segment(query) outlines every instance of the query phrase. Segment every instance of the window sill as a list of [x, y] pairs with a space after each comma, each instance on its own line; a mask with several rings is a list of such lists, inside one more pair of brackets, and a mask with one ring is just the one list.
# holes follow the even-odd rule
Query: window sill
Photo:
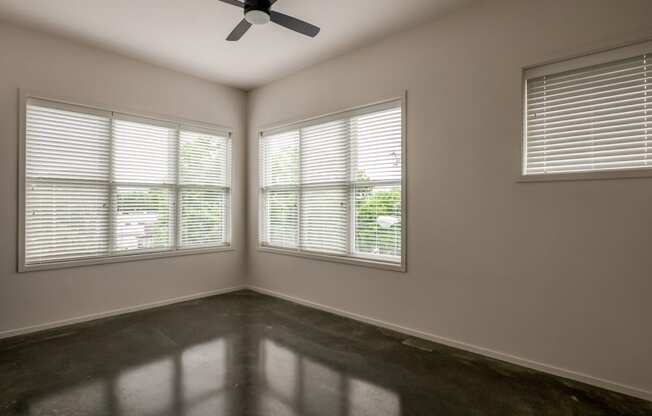
[[519, 175], [517, 178], [517, 182], [525, 183], [532, 182], [545, 182], [568, 181], [596, 180], [617, 179], [649, 178], [652, 177], [652, 168], [645, 169], [639, 169], [612, 171], [599, 171], [589, 172], [567, 173], [536, 174], [534, 175]]
[[193, 255], [213, 253], [235, 251], [234, 247], [230, 246], [209, 247], [169, 251], [163, 251], [121, 255], [109, 257], [95, 258], [89, 258], [65, 261], [61, 261], [45, 263], [38, 263], [26, 265], [19, 262], [19, 268], [18, 272], [27, 272], [79, 267], [105, 264], [131, 262], [134, 261]]
[[258, 245], [258, 251], [260, 252], [284, 255], [315, 260], [325, 261], [352, 265], [390, 271], [400, 272], [404, 273], [407, 271], [405, 261], [401, 264], [371, 259], [349, 257], [333, 255], [304, 252], [262, 245]]

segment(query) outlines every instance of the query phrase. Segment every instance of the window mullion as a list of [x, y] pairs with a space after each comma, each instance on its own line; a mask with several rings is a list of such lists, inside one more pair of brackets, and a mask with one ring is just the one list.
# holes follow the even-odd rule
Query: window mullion
[[232, 162], [233, 158], [232, 153], [232, 135], [229, 131], [226, 141], [225, 163], [227, 175], [226, 179], [225, 203], [223, 216], [224, 226], [224, 244], [232, 244], [231, 226], [232, 228], [231, 219], [231, 211], [232, 196], [231, 189], [233, 172], [232, 171]]
[[108, 198], [108, 208], [107, 212], [108, 218], [108, 254], [109, 256], [113, 255], [114, 249], [114, 220], [113, 215], [114, 191], [113, 178], [114, 170], [113, 166], [114, 162], [113, 157], [114, 146], [113, 133], [114, 113], [112, 112], [110, 117], [109, 130], [109, 156], [108, 161], [109, 165]]
[[650, 81], [648, 75], [648, 67], [650, 55], [646, 53], [643, 57], [644, 67], [644, 87], [645, 95], [644, 100], [645, 128], [645, 165], [648, 166], [650, 165], [650, 157], [649, 153], [650, 149], [650, 143], [651, 141], [648, 123], [649, 121], [649, 109], [648, 107], [650, 98], [649, 94], [650, 86]]
[[355, 246], [355, 183], [354, 172], [353, 172], [355, 164], [354, 158], [355, 154], [354, 129], [354, 119], [350, 118], [348, 121], [348, 140], [347, 144], [348, 148], [348, 152], [347, 169], [349, 182], [348, 187], [348, 196], [349, 204], [347, 212], [348, 216], [347, 221], [347, 230], [348, 234], [347, 239], [347, 255], [352, 257]]
[[302, 196], [303, 192], [302, 173], [302, 161], [303, 157], [302, 150], [302, 143], [303, 131], [302, 129], [299, 130], [298, 145], [298, 179], [297, 202], [297, 228], [296, 232], [297, 250], [302, 252], [301, 229], [302, 217], [301, 213], [302, 209]]
[[259, 132], [258, 137], [258, 214], [258, 246], [262, 245], [268, 241], [266, 221], [267, 223], [267, 212], [265, 208], [266, 202], [266, 196], [264, 188], [265, 182], [265, 172], [264, 168], [266, 159], [265, 150], [263, 142], [263, 136], [262, 132]]
[[181, 202], [180, 200], [181, 196], [180, 187], [180, 134], [181, 126], [177, 126], [175, 141], [175, 185], [173, 186], [174, 198], [174, 219], [175, 217], [173, 235], [174, 240], [173, 245], [173, 250], [178, 250], [180, 246], [181, 208], [180, 207]]

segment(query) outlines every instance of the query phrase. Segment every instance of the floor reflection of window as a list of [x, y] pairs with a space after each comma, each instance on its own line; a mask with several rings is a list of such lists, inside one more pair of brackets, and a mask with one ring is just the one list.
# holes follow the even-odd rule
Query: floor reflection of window
[[169, 413], [173, 404], [174, 367], [171, 359], [165, 359], [153, 363], [130, 369], [121, 374], [117, 380], [116, 389], [117, 402], [123, 416], [137, 415], [142, 416], [152, 416]]
[[[234, 387], [234, 377], [243, 376], [245, 370], [234, 363], [235, 354], [239, 354], [232, 338], [218, 338], [177, 351], [157, 361], [131, 367], [117, 373], [105, 374], [106, 378], [67, 386], [60, 386], [61, 390], [31, 397], [27, 402], [29, 416], [51, 415], [55, 409], [74, 409], [76, 413], [95, 416], [163, 416], [168, 415], [201, 416], [209, 415], [224, 416], [232, 414], [242, 400], [254, 399], [254, 403], [247, 404], [256, 414], [282, 416], [401, 416], [401, 401], [397, 393], [368, 381], [353, 377], [349, 370], [335, 367], [324, 357], [302, 354], [278, 340], [264, 339], [259, 342], [259, 365], [253, 384]], [[252, 395], [248, 395], [247, 388], [251, 388]]]
[[258, 408], [258, 414], [262, 415], [285, 416], [304, 416], [296, 411], [294, 405], [283, 401], [274, 395], [266, 392], [259, 397]]
[[29, 411], [29, 415], [45, 415], [54, 414], [55, 409], [74, 409], [79, 415], [108, 415], [110, 412], [107, 401], [107, 392], [105, 383], [101, 381], [96, 381], [89, 384], [85, 384], [71, 388], [46, 396], [34, 402], [30, 402]]
[[230, 414], [227, 405], [227, 394], [210, 396], [200, 401], [187, 405], [184, 409], [183, 416], [227, 416]]
[[302, 406], [308, 415], [313, 416], [338, 416], [340, 413], [342, 376], [337, 372], [332, 369], [307, 358], [302, 358], [302, 371], [301, 375], [302, 385]]
[[297, 375], [297, 357], [295, 353], [288, 349], [281, 346], [270, 340], [263, 341], [263, 353], [265, 377], [269, 388], [283, 399], [293, 403], [296, 397]]
[[261, 369], [265, 382], [264, 390], [257, 396], [257, 414], [287, 416], [401, 416], [401, 405], [400, 398], [395, 392], [370, 382], [355, 378], [315, 358], [299, 354], [275, 340], [265, 339], [261, 342]]
[[194, 346], [184, 351], [181, 356], [182, 372], [181, 386], [187, 415], [227, 415], [227, 396], [225, 392], [227, 372], [227, 345], [225, 339], [220, 339]]
[[207, 393], [219, 391], [225, 387], [226, 381], [226, 342], [222, 339], [194, 346], [184, 351], [182, 355], [183, 381], [184, 398], [190, 401]]
[[357, 379], [350, 379], [348, 392], [349, 408], [348, 416], [400, 416], [401, 413], [400, 400], [396, 393], [390, 391], [373, 384]]

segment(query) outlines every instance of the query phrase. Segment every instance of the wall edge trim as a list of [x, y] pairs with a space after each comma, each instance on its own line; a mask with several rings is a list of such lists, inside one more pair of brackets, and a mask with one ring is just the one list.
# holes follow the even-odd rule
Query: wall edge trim
[[254, 285], [245, 285], [249, 290], [331, 313], [365, 323], [387, 329], [407, 335], [425, 339], [430, 341], [524, 367], [612, 391], [652, 402], [652, 392], [582, 373], [539, 362], [460, 341], [370, 317], [319, 303]]
[[224, 294], [234, 292], [245, 289], [246, 285], [239, 285], [230, 287], [196, 293], [137, 305], [114, 309], [85, 315], [34, 325], [18, 328], [0, 331], [0, 339], [9, 338], [43, 331], [85, 322], [151, 309], [183, 302]]

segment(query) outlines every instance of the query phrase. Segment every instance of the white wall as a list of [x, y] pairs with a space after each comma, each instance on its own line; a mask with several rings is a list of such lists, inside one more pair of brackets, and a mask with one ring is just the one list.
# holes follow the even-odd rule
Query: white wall
[[[522, 67], [652, 36], [652, 3], [648, 0], [495, 0], [482, 1], [440, 20], [390, 38], [378, 44], [303, 71], [249, 94], [248, 194], [249, 278], [252, 285], [499, 352], [557, 367], [608, 381], [605, 385], [652, 398], [652, 301], [652, 179], [638, 179], [517, 184], [514, 169], [520, 157]], [[255, 250], [257, 238], [257, 129], [262, 126], [319, 115], [397, 95], [408, 89], [408, 273], [404, 274], [259, 252]]]
[[[0, 198], [0, 333], [46, 323], [240, 285], [243, 281], [244, 239], [243, 209], [244, 205], [244, 139], [246, 95], [238, 90], [222, 86], [45, 35], [0, 24]], [[138, 112], [154, 113], [213, 123], [234, 128], [233, 232], [235, 251], [229, 252], [18, 274], [16, 255], [17, 211], [18, 87], [83, 103], [98, 104]]]
[[[0, 306], [0, 334], [25, 327], [240, 285], [246, 272], [253, 285], [465, 343], [603, 379], [652, 399], [652, 332], [650, 328], [652, 281], [652, 190], [652, 179], [521, 184], [514, 181], [521, 127], [521, 68], [532, 64], [652, 36], [650, 0], [486, 0], [434, 22], [309, 69], [246, 95], [239, 91], [42, 34], [0, 24]], [[234, 129], [234, 252], [171, 258], [20, 274], [16, 273], [18, 88], [139, 112], [158, 113], [229, 126]], [[408, 89], [408, 273], [404, 274], [257, 252], [257, 127], [309, 117], [395, 96]], [[245, 106], [249, 117], [248, 156], [245, 161]], [[248, 161], [248, 184], [243, 180]], [[245, 253], [245, 230], [250, 249]]]

